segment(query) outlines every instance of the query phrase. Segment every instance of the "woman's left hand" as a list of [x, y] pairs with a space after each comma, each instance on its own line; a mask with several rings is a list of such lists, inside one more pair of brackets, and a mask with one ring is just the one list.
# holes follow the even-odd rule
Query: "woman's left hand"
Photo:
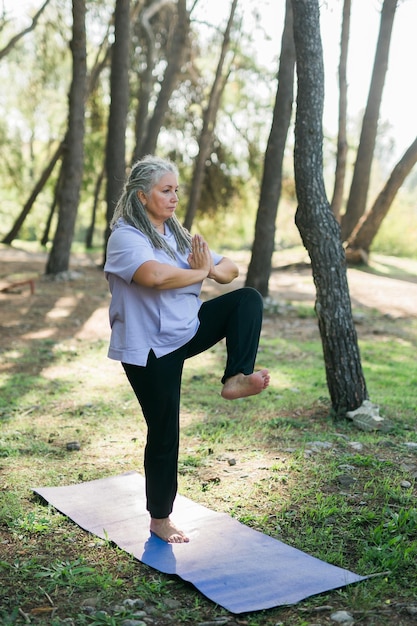
[[212, 269], [213, 265], [212, 257], [208, 245], [204, 239], [201, 235], [197, 234], [192, 237], [192, 250], [188, 257], [188, 261], [192, 269], [206, 269], [209, 273]]

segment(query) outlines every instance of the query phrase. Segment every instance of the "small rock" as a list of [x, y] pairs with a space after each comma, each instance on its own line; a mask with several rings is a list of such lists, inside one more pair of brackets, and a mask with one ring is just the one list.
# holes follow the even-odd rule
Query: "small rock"
[[407, 480], [403, 480], [400, 484], [401, 487], [405, 489], [408, 489], [412, 486], [411, 482]]
[[417, 450], [417, 443], [413, 442], [405, 442], [404, 445], [410, 449], [413, 450]]
[[82, 449], [80, 444], [78, 441], [74, 441], [72, 442], [68, 442], [66, 445], [66, 449], [69, 451], [74, 451]]
[[406, 610], [409, 615], [413, 615], [417, 616], [417, 605], [409, 605], [411, 606], [407, 606]]
[[354, 619], [352, 615], [346, 611], [335, 611], [337, 612], [330, 614], [330, 619], [335, 622], [342, 624], [352, 624], [354, 623]]
[[132, 609], [142, 609], [144, 606], [144, 602], [141, 598], [131, 599], [129, 598], [124, 600], [123, 605], [125, 607]]
[[142, 620], [130, 619], [126, 619], [128, 620], [124, 620], [121, 624], [121, 626], [147, 626], [146, 622], [145, 622]]
[[363, 444], [359, 442], [349, 442], [349, 444], [348, 445], [353, 449], [357, 451], [362, 451], [363, 449]]
[[229, 458], [228, 461], [229, 466], [233, 466], [236, 465], [236, 460], [233, 458]]
[[355, 483], [357, 479], [350, 475], [346, 474], [342, 474], [337, 477], [337, 479], [339, 483], [342, 487], [347, 488], [351, 486]]
[[164, 605], [170, 609], [177, 609], [181, 608], [181, 602], [178, 601], [173, 599], [167, 598], [168, 599], [164, 599]]
[[332, 443], [328, 442], [316, 441], [313, 442], [309, 442], [308, 441], [307, 446], [314, 451], [317, 451], [326, 449], [330, 449], [333, 447]]

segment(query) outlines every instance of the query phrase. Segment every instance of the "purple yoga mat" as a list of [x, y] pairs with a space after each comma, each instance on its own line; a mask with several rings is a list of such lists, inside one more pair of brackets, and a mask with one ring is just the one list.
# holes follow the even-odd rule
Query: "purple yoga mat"
[[173, 519], [190, 536], [190, 542], [182, 544], [167, 544], [149, 532], [149, 516], [145, 509], [145, 497], [144, 478], [136, 472], [68, 486], [36, 488], [34, 491], [84, 529], [100, 537], [110, 540], [145, 564], [167, 574], [174, 574], [191, 583], [209, 599], [235, 614], [262, 610], [278, 606], [294, 604], [308, 597], [364, 580], [364, 577], [324, 562], [286, 544], [247, 527], [224, 513], [217, 513], [182, 496], [176, 498]]

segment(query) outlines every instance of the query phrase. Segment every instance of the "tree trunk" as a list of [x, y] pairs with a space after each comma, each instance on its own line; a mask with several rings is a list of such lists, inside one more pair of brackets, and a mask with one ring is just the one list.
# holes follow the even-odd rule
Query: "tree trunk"
[[196, 158], [187, 208], [184, 221], [184, 227], [191, 231], [192, 224], [197, 211], [197, 207], [201, 196], [201, 188], [203, 183], [205, 171], [205, 164], [211, 149], [216, 119], [221, 99], [229, 74], [223, 75], [223, 69], [226, 55], [230, 46], [230, 40], [234, 17], [238, 0], [233, 0], [229, 17], [224, 36], [219, 60], [214, 81], [211, 90], [208, 104], [203, 116], [203, 124], [201, 133], [199, 139], [199, 152]]
[[101, 188], [105, 175], [104, 169], [102, 169], [97, 178], [95, 186], [93, 201], [90, 224], [86, 234], [86, 239], [85, 241], [87, 250], [93, 248], [93, 240], [96, 220], [97, 210]]
[[126, 174], [125, 170], [126, 148], [126, 131], [129, 100], [129, 65], [130, 17], [129, 12], [130, 0], [116, 0], [115, 11], [115, 39], [112, 51], [110, 90], [111, 101], [110, 106], [106, 152], [106, 164], [107, 182], [106, 195], [107, 209], [106, 214], [107, 226], [105, 232], [104, 251], [110, 233], [109, 226], [117, 202], [121, 194]]
[[79, 201], [83, 170], [83, 157], [85, 118], [85, 100], [87, 73], [86, 54], [86, 40], [85, 19], [86, 13], [85, 0], [73, 0], [72, 4], [73, 22], [73, 38], [71, 44], [73, 63], [73, 74], [69, 97], [69, 109], [68, 126], [62, 168], [62, 184], [59, 190], [59, 214], [57, 228], [54, 238], [53, 244], [46, 268], [46, 274], [55, 274], [68, 270], [70, 253]]
[[273, 115], [273, 119], [264, 159], [264, 168], [255, 227], [255, 232], [251, 258], [246, 279], [246, 285], [256, 288], [265, 298], [268, 294], [268, 288], [275, 242], [275, 225], [282, 184], [282, 166], [289, 125], [290, 125], [293, 102], [293, 94], [295, 53], [293, 33], [293, 20], [291, 0], [286, 0], [286, 8], [285, 21], [282, 39], [277, 91]]
[[381, 15], [380, 28], [367, 104], [363, 120], [361, 133], [350, 191], [345, 213], [342, 218], [341, 225], [341, 234], [343, 242], [347, 240], [366, 209], [367, 198], [369, 187], [371, 170], [377, 133], [380, 107], [387, 69], [392, 29], [398, 0], [384, 0]]
[[391, 206], [397, 192], [412, 169], [417, 161], [417, 137], [396, 165], [383, 189], [379, 194], [369, 212], [362, 218], [350, 237], [346, 251], [347, 258], [350, 263], [367, 263], [372, 242]]
[[3, 238], [2, 243], [7, 244], [11, 244], [18, 234], [23, 223], [30, 211], [38, 195], [42, 190], [57, 162], [64, 151], [65, 143], [61, 142], [44, 171], [42, 173], [40, 178], [23, 208], [8, 234]]
[[156, 149], [158, 136], [166, 113], [171, 95], [177, 85], [177, 80], [181, 70], [185, 57], [189, 33], [190, 23], [189, 14], [186, 7], [186, 0], [178, 0], [177, 5], [178, 14], [171, 45], [168, 54], [168, 61], [161, 87], [152, 117], [149, 121], [145, 138], [140, 151], [141, 156], [154, 153]]
[[345, 179], [346, 173], [346, 164], [348, 149], [346, 126], [347, 122], [347, 62], [350, 28], [351, 0], [344, 0], [341, 40], [340, 48], [339, 77], [339, 108], [337, 149], [335, 179], [331, 208], [337, 220], [340, 221], [340, 213], [343, 201]]
[[326, 196], [323, 175], [322, 148], [323, 137], [322, 120], [324, 93], [324, 77], [318, 0], [292, 0], [294, 15], [294, 36], [296, 52], [297, 81], [298, 85], [294, 159], [297, 200], [296, 223], [311, 260], [313, 276], [316, 288], [316, 301], [315, 306], [323, 348], [326, 376], [333, 410], [336, 416], [345, 416], [346, 411], [357, 409], [367, 397], [366, 386], [362, 370], [356, 331], [353, 323], [344, 252], [340, 237], [340, 229]]

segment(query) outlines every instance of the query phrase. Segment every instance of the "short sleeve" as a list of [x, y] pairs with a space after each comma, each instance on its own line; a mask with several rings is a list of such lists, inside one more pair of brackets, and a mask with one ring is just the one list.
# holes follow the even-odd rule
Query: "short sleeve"
[[155, 252], [148, 239], [139, 231], [135, 228], [127, 225], [123, 225], [115, 229], [111, 234], [108, 241], [107, 248], [106, 262], [104, 268], [106, 276], [110, 273], [117, 275], [128, 284], [132, 281], [133, 276], [137, 270], [144, 262], [155, 259]]

